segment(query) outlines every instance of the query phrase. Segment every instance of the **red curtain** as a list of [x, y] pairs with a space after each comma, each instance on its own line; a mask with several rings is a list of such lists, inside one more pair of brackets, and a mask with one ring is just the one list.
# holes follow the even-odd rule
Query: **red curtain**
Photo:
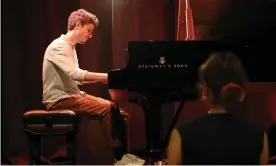
[[[2, 151], [8, 156], [26, 156], [28, 152], [26, 138], [23, 129], [21, 117], [23, 113], [30, 109], [44, 109], [42, 98], [42, 84], [41, 79], [43, 54], [48, 44], [55, 38], [66, 32], [67, 28], [67, 18], [72, 11], [80, 8], [84, 8], [98, 16], [100, 24], [91, 40], [85, 45], [77, 46], [80, 66], [85, 69], [97, 72], [107, 72], [113, 69], [123, 68], [127, 62], [126, 52], [127, 44], [129, 40], [175, 40], [175, 8], [176, 2], [172, 0], [90, 0], [49, 0], [45, 1], [29, 0], [27, 1], [19, 1], [16, 6], [2, 2], [4, 8], [8, 9], [3, 15], [3, 24], [2, 62], [2, 106]], [[226, 1], [214, 0], [191, 0], [197, 37], [202, 40], [215, 36], [234, 34], [253, 34], [261, 31], [265, 31], [267, 27], [274, 25], [275, 3], [271, 1], [245, 0]], [[265, 88], [265, 93], [254, 92], [250, 105], [253, 111], [251, 119], [256, 121], [264, 129], [276, 116], [274, 108], [275, 95], [271, 89], [275, 89], [275, 85], [257, 85], [253, 90]], [[143, 111], [139, 107], [124, 103], [122, 106], [133, 115], [131, 119], [131, 149], [145, 148], [143, 125]], [[184, 123], [195, 118], [204, 113], [204, 106], [191, 103], [186, 105], [178, 121]], [[89, 93], [103, 98], [110, 99], [107, 89], [108, 87], [104, 85], [87, 86], [81, 88]], [[84, 136], [93, 139], [90, 130]], [[164, 116], [171, 117], [171, 112], [165, 111]], [[88, 153], [86, 150], [81, 153]]]

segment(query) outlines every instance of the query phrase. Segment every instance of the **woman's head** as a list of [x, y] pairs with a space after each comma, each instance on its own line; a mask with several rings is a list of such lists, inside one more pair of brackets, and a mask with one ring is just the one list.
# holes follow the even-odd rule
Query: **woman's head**
[[248, 80], [246, 73], [240, 60], [234, 53], [228, 52], [215, 52], [210, 55], [206, 62], [202, 64], [199, 70], [199, 78], [201, 86], [201, 97], [206, 98], [213, 104], [222, 106], [227, 110], [231, 109], [230, 107], [236, 106], [244, 101], [245, 95], [244, 85]]

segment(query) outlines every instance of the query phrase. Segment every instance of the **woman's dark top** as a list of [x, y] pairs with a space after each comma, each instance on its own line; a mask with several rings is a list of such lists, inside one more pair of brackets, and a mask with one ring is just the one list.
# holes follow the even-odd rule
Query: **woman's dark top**
[[259, 164], [259, 161], [262, 150], [264, 133], [260, 131], [242, 119], [230, 114], [207, 114], [190, 123], [184, 125], [178, 128], [182, 141], [182, 164], [195, 165], [213, 165], [217, 164], [224, 165], [242, 165], [244, 164], [249, 165], [253, 165]]

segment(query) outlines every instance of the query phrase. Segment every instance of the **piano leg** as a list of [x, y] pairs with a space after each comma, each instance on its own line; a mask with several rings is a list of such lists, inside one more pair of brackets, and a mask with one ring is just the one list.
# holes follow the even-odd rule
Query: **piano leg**
[[145, 119], [146, 127], [145, 132], [146, 130], [147, 143], [147, 147], [146, 152], [149, 162], [149, 164], [153, 164], [157, 162], [160, 163], [162, 160], [164, 156], [164, 141], [162, 129], [161, 107], [163, 103], [159, 100], [148, 98], [147, 99], [146, 104], [142, 104], [143, 109], [145, 112]]
[[144, 96], [142, 100], [132, 99], [128, 101], [137, 104], [141, 106], [145, 112], [145, 124], [146, 122], [145, 128], [147, 140], [147, 145], [146, 154], [147, 159], [146, 163], [152, 165], [164, 165], [166, 164], [164, 159], [165, 155], [165, 148], [167, 147], [170, 134], [174, 127], [176, 123], [178, 117], [186, 100], [183, 100], [179, 106], [172, 122], [169, 128], [169, 130], [166, 136], [163, 135], [162, 128], [162, 123], [161, 108], [164, 102], [160, 99], [156, 98], [156, 96], [151, 98], [150, 98], [148, 94], [147, 98], [145, 97]]
[[153, 163], [158, 162], [163, 159], [164, 153], [163, 135], [162, 131], [161, 112], [162, 100], [156, 99], [156, 97], [152, 98], [148, 97], [144, 97], [141, 99], [136, 98], [132, 98], [128, 101], [139, 105], [143, 108], [145, 117], [145, 127], [147, 143], [146, 154], [147, 159], [146, 163], [151, 164], [155, 164]]

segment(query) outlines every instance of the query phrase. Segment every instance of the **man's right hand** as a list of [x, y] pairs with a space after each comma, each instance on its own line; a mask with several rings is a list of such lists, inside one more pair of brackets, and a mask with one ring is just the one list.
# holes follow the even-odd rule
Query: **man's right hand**
[[104, 84], [108, 84], [108, 80], [106, 80], [108, 79], [104, 80], [99, 81]]
[[104, 84], [107, 84], [108, 82], [108, 77], [107, 73], [101, 73], [91, 72], [87, 72], [84, 78], [84, 81], [93, 81], [100, 82]]

